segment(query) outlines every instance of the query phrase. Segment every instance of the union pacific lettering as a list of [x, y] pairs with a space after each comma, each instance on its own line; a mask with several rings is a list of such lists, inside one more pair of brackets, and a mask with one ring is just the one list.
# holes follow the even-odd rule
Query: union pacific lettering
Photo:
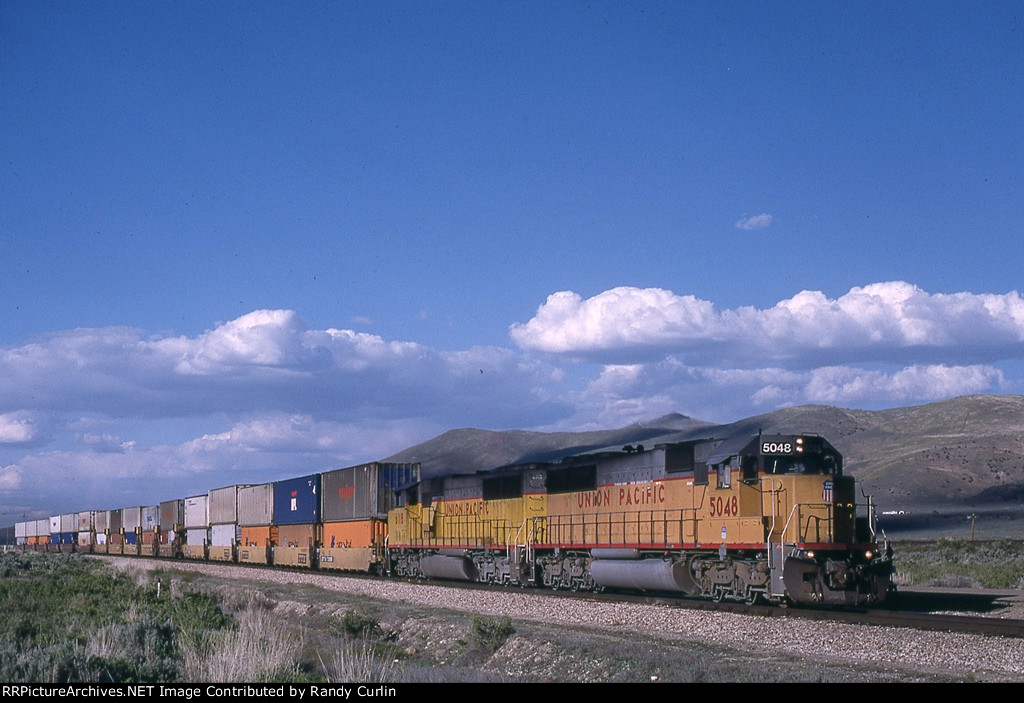
[[651, 484], [634, 486], [619, 487], [619, 504], [627, 506], [636, 505], [644, 505], [663, 504], [665, 501], [665, 486], [661, 483], [652, 485]]
[[589, 492], [581, 493], [576, 494], [577, 507], [581, 508], [598, 507], [610, 504], [611, 488], [604, 488]]
[[451, 516], [474, 515], [486, 515], [490, 513], [489, 504], [481, 499], [474, 499], [474, 500], [451, 502], [443, 502], [444, 514]]
[[665, 484], [657, 484], [631, 485], [615, 487], [604, 487], [596, 490], [576, 494], [576, 507], [581, 509], [585, 508], [611, 506], [615, 500], [615, 507], [638, 506], [645, 506], [665, 503]]

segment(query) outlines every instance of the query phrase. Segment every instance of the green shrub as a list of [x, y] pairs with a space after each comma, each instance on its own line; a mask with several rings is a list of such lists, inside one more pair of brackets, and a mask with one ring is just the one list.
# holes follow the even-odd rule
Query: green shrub
[[491, 652], [497, 651], [515, 632], [510, 618], [506, 616], [496, 620], [482, 617], [474, 616], [472, 630], [475, 642], [483, 648]]

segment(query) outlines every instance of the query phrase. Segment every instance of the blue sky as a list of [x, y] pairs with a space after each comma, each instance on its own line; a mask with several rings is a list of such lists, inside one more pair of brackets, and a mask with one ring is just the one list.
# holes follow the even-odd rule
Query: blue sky
[[13, 1], [0, 7], [0, 524], [15, 515], [150, 503], [235, 483], [265, 481], [382, 457], [453, 427], [576, 429], [618, 426], [673, 411], [724, 422], [788, 405], [816, 402], [872, 409], [920, 403], [968, 393], [1020, 393], [1024, 387], [1024, 301], [1021, 296], [1024, 161], [1022, 9], [1011, 3], [504, 3], [57, 3]]

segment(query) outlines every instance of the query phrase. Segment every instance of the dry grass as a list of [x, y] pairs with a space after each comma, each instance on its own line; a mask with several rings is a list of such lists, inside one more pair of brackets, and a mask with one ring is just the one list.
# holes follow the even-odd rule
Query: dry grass
[[342, 639], [326, 661], [320, 655], [320, 665], [325, 678], [330, 683], [357, 682], [374, 683], [392, 682], [394, 661], [377, 655], [369, 646], [364, 646], [350, 639]]
[[267, 682], [285, 680], [297, 676], [300, 668], [298, 654], [303, 644], [294, 640], [295, 633], [285, 628], [272, 615], [261, 609], [248, 609], [236, 615], [237, 629], [209, 632], [199, 646], [184, 645], [182, 659], [182, 679], [192, 682]]

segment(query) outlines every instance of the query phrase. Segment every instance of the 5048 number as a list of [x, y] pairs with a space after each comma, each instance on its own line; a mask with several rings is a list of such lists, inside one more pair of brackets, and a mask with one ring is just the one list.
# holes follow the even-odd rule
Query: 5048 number
[[736, 496], [726, 497], [717, 496], [710, 499], [710, 517], [715, 517], [728, 516], [730, 517], [738, 515], [738, 502]]

